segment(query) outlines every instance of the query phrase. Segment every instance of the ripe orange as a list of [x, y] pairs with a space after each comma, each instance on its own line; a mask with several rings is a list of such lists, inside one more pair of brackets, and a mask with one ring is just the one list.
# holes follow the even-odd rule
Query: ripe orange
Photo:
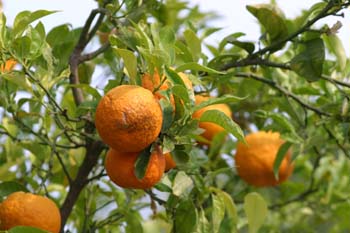
[[150, 73], [145, 73], [142, 77], [142, 87], [143, 87], [149, 90], [154, 93], [154, 94], [158, 100], [159, 100], [165, 97], [163, 95], [158, 92], [160, 91], [167, 90], [169, 87], [165, 77], [164, 75], [161, 80], [158, 72], [156, 71], [155, 71], [152, 76]]
[[34, 227], [54, 233], [58, 233], [60, 230], [61, 222], [61, 218], [59, 210], [55, 203], [51, 200], [45, 197], [29, 193], [19, 192], [14, 192], [5, 199], [0, 205], [0, 230], [8, 230], [16, 226], [27, 226]]
[[[148, 73], [145, 73], [142, 78], [142, 86], [147, 89], [153, 92], [157, 99], [159, 100], [163, 98], [165, 97], [160, 93], [158, 92], [163, 91], [169, 89], [169, 79], [168, 81], [164, 75], [161, 79], [158, 72], [156, 70], [152, 75]], [[188, 89], [193, 91], [193, 88], [192, 83], [186, 74], [182, 72], [179, 72], [178, 74]], [[175, 107], [175, 103], [174, 98], [171, 94], [170, 99], [170, 101], [173, 107], [174, 109]]]
[[109, 91], [100, 101], [96, 109], [95, 124], [98, 132], [102, 140], [111, 147], [121, 152], [137, 152], [141, 151], [155, 141], [161, 131], [163, 117], [161, 108], [158, 102], [151, 92], [143, 87], [131, 85], [121, 85]]
[[166, 165], [165, 166], [165, 171], [169, 171], [169, 170], [174, 168], [176, 167], [176, 163], [173, 159], [171, 154], [169, 153], [167, 153], [163, 156], [165, 156]]
[[273, 165], [278, 151], [280, 147], [284, 142], [280, 137], [279, 133], [259, 131], [248, 135], [245, 138], [247, 145], [246, 145], [238, 141], [235, 158], [235, 163], [239, 176], [249, 184], [254, 186], [261, 187], [274, 186], [279, 184], [286, 180], [291, 174], [293, 170], [293, 166], [291, 162], [291, 151], [288, 151], [281, 164], [279, 171], [279, 178], [277, 181], [273, 172]]
[[119, 186], [124, 188], [145, 189], [151, 188], [153, 186], [161, 179], [164, 173], [165, 165], [165, 160], [164, 156], [161, 152], [156, 150], [152, 152], [146, 171], [145, 175], [140, 181], [135, 175], [134, 170], [134, 165], [140, 153], [141, 152], [124, 153], [110, 148], [106, 156], [105, 163], [105, 167], [107, 174], [114, 183]]
[[[199, 122], [199, 127], [205, 130], [201, 135], [203, 137], [209, 141], [211, 141], [214, 137], [214, 136], [223, 131], [224, 131], [224, 128], [214, 123], [208, 122]], [[213, 104], [215, 105], [210, 105], [199, 110], [193, 113], [192, 117], [195, 119], [200, 119], [203, 113], [209, 110], [217, 110], [221, 111], [226, 115], [230, 117], [232, 116], [232, 113], [228, 105], [224, 104]], [[195, 98], [196, 102], [196, 106], [197, 105], [213, 97], [209, 97], [198, 95], [196, 95]]]
[[3, 63], [0, 67], [0, 71], [3, 72], [8, 72], [12, 70], [13, 68], [17, 63], [14, 59], [10, 59], [6, 61], [4, 65]]

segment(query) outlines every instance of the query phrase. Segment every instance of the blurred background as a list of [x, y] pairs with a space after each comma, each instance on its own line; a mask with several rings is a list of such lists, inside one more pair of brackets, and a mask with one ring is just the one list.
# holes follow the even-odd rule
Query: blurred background
[[[236, 0], [232, 1], [224, 0], [188, 0], [190, 6], [199, 5], [200, 9], [204, 11], [213, 11], [222, 17], [211, 22], [212, 26], [224, 28], [222, 30], [209, 37], [206, 42], [211, 43], [218, 41], [225, 36], [234, 32], [244, 32], [246, 35], [245, 39], [254, 41], [258, 41], [260, 34], [260, 30], [254, 17], [246, 10], [245, 5], [267, 3], [271, 1], [265, 0]], [[8, 25], [12, 24], [15, 17], [19, 12], [26, 10], [34, 11], [40, 9], [55, 10], [60, 11], [55, 14], [50, 15], [42, 19], [47, 31], [53, 27], [61, 24], [68, 23], [75, 27], [82, 26], [90, 12], [97, 5], [95, 1], [91, 0], [61, 0], [57, 1], [35, 0], [3, 0], [3, 9], [8, 20]], [[314, 4], [321, 0], [305, 0], [301, 1], [289, 0], [275, 0], [279, 6], [288, 18], [293, 18], [299, 15], [303, 9], [308, 9]], [[321, 24], [326, 23], [331, 27], [339, 20], [343, 26], [339, 31], [339, 36], [342, 40], [348, 56], [350, 55], [350, 13], [344, 16], [344, 18], [338, 17], [330, 17], [325, 21], [318, 22]]]

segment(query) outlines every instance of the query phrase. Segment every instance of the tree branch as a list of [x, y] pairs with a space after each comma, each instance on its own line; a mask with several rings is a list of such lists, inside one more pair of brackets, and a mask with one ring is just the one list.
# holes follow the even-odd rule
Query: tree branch
[[111, 43], [107, 42], [104, 44], [98, 49], [90, 53], [82, 55], [79, 60], [79, 63], [82, 63], [86, 61], [91, 60], [107, 50], [108, 49], [110, 48], [110, 44]]
[[91, 143], [87, 146], [84, 160], [82, 164], [79, 168], [76, 178], [72, 182], [69, 188], [69, 190], [64, 202], [62, 205], [60, 210], [62, 219], [61, 224], [61, 232], [63, 232], [64, 227], [72, 210], [75, 203], [84, 187], [89, 183], [87, 178], [89, 174], [92, 169], [96, 164], [101, 153], [103, 151], [104, 145], [101, 141], [96, 141]]
[[322, 75], [321, 78], [325, 80], [334, 84], [339, 84], [337, 85], [343, 86], [349, 88], [350, 88], [350, 83], [343, 82], [336, 79], [333, 79], [324, 75]]
[[302, 33], [306, 31], [315, 23], [319, 20], [327, 16], [328, 16], [328, 12], [334, 5], [334, 4], [333, 0], [332, 0], [328, 2], [328, 3], [314, 18], [306, 22], [306, 24], [296, 31], [285, 38], [275, 42], [270, 45], [250, 55], [249, 57], [254, 57], [270, 52], [286, 43], [287, 42], [292, 40]]
[[[280, 68], [285, 69], [290, 69], [289, 64], [280, 64], [261, 59], [259, 57], [264, 54], [274, 52], [278, 48], [282, 46], [289, 41], [291, 41], [301, 34], [309, 30], [311, 26], [321, 19], [325, 17], [334, 14], [338, 11], [329, 12], [335, 5], [334, 1], [331, 0], [314, 18], [308, 21], [298, 30], [292, 33], [287, 37], [277, 41], [266, 47], [255, 52], [240, 60], [225, 65], [221, 70], [227, 70], [231, 68], [252, 65], [260, 65]], [[348, 6], [350, 4], [348, 3], [342, 5], [342, 7]]]
[[[78, 67], [81, 62], [81, 55], [83, 51], [89, 42], [95, 34], [98, 28], [101, 24], [106, 13], [104, 9], [99, 8], [92, 11], [89, 16], [82, 30], [79, 40], [72, 53], [69, 60], [70, 69], [71, 73], [69, 77], [70, 83], [74, 85], [80, 84], [78, 69]], [[83, 93], [81, 89], [73, 86], [72, 89], [75, 103], [78, 107], [84, 100]], [[100, 14], [98, 20], [93, 27], [92, 24], [97, 14]], [[90, 29], [92, 25], [92, 29]]]
[[277, 90], [288, 97], [292, 98], [294, 100], [303, 107], [310, 110], [314, 112], [320, 116], [325, 116], [329, 117], [332, 115], [328, 113], [321, 110], [306, 103], [302, 100], [296, 95], [295, 94], [290, 92], [286, 89], [277, 84], [275, 81], [264, 78], [253, 74], [247, 73], [234, 73], [236, 74], [232, 74], [236, 77], [246, 78], [250, 78], [266, 84], [273, 88]]
[[222, 70], [226, 70], [237, 67], [243, 67], [251, 65], [258, 65], [272, 67], [284, 69], [289, 70], [291, 69], [290, 65], [286, 63], [277, 63], [266, 59], [262, 59], [258, 57], [254, 57], [256, 58], [249, 58], [244, 59], [234, 62], [225, 64], [221, 69]]
[[305, 191], [293, 198], [286, 201], [282, 203], [274, 204], [269, 206], [269, 209], [273, 209], [272, 210], [280, 208], [295, 202], [303, 200], [310, 195], [318, 191], [318, 188], [315, 188], [315, 177], [316, 169], [319, 167], [320, 163], [321, 155], [317, 148], [314, 145], [313, 149], [314, 151], [317, 155], [315, 162], [314, 160], [313, 168], [311, 173], [311, 177], [309, 185], [306, 191]]

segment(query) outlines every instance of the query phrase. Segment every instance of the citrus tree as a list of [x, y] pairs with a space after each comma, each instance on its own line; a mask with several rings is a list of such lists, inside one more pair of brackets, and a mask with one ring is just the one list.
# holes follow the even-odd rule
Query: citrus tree
[[[177, 233], [238, 232], [347, 232], [350, 228], [350, 168], [349, 135], [350, 61], [337, 34], [343, 17], [348, 14], [349, 0], [324, 0], [304, 10], [296, 18], [287, 18], [273, 0], [270, 4], [250, 5], [245, 8], [255, 18], [261, 27], [261, 36], [254, 41], [245, 41], [243, 32], [233, 32], [215, 44], [208, 44], [205, 39], [221, 29], [207, 24], [216, 14], [200, 11], [198, 6], [190, 7], [184, 0], [98, 0], [82, 28], [73, 28], [69, 25], [59, 25], [48, 31], [40, 19], [55, 12], [44, 9], [32, 12], [24, 11], [17, 15], [12, 26], [6, 23], [6, 12], [0, 15], [0, 199], [0, 230], [11, 232], [172, 232]], [[322, 25], [323, 19], [331, 16], [339, 17], [339, 21], [332, 25]], [[61, 216], [56, 215], [56, 205]]]

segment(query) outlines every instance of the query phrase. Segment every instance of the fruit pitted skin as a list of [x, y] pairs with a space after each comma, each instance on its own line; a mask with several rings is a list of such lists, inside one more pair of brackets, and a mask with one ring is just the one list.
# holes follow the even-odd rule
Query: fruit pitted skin
[[144, 177], [140, 180], [135, 176], [134, 169], [135, 171], [134, 165], [140, 153], [141, 152], [136, 152], [128, 153], [117, 151], [111, 148], [110, 148], [106, 156], [105, 163], [105, 167], [107, 174], [114, 183], [119, 186], [124, 188], [143, 189], [147, 189], [153, 187], [162, 177], [164, 173], [165, 165], [165, 158], [161, 151], [156, 150], [151, 153], [149, 162], [147, 166], [146, 172]]
[[7, 197], [7, 199], [0, 204], [0, 230], [8, 230], [16, 226], [25, 226], [34, 227], [54, 233], [58, 233], [60, 230], [61, 222], [61, 218], [60, 213], [58, 208], [54, 202], [48, 198], [41, 196], [29, 193], [19, 192], [14, 192]]
[[[210, 122], [199, 122], [199, 127], [205, 130], [205, 131], [200, 135], [209, 141], [213, 141], [211, 140], [219, 133], [225, 130], [224, 129], [224, 128], [214, 123]], [[232, 113], [228, 105], [224, 104], [213, 104], [200, 109], [193, 113], [192, 117], [195, 119], [200, 119], [203, 113], [210, 110], [218, 110], [222, 112], [226, 115], [231, 118], [232, 117]], [[197, 95], [195, 96], [196, 104], [197, 105], [213, 97]]]
[[281, 164], [279, 171], [279, 178], [277, 181], [273, 172], [273, 165], [279, 149], [284, 142], [280, 137], [280, 134], [276, 132], [270, 132], [260, 131], [248, 135], [245, 137], [247, 145], [240, 142], [237, 143], [235, 162], [238, 174], [241, 178], [249, 184], [258, 187], [266, 187], [278, 185], [286, 180], [292, 173], [294, 165], [291, 162], [291, 150], [288, 151]]
[[162, 111], [159, 103], [150, 91], [139, 86], [129, 85], [121, 85], [109, 91], [100, 101], [96, 109], [95, 124], [98, 132], [101, 138], [106, 144], [115, 149], [124, 152], [136, 152], [141, 151], [155, 141], [159, 134], [161, 129], [163, 119], [162, 115]]

